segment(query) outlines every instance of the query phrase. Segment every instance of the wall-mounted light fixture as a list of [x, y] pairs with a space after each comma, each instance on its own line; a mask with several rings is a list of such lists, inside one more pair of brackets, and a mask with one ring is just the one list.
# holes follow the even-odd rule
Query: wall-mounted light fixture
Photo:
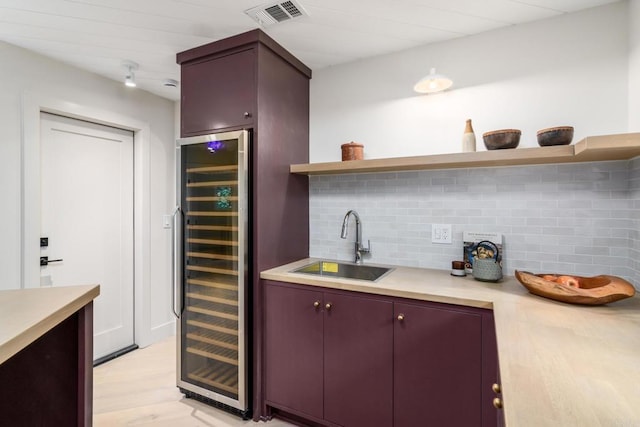
[[452, 80], [445, 76], [440, 74], [436, 74], [435, 68], [431, 68], [430, 73], [415, 84], [414, 90], [419, 93], [433, 93], [443, 91], [451, 87], [453, 84]]
[[135, 72], [139, 68], [138, 64], [134, 62], [129, 60], [125, 60], [122, 64], [126, 69], [125, 78], [124, 82], [126, 86], [131, 87], [136, 87]]

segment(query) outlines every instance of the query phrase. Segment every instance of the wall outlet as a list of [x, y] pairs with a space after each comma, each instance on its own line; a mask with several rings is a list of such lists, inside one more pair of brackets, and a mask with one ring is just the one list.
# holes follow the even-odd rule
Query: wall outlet
[[432, 224], [432, 243], [452, 244], [452, 228], [451, 224]]

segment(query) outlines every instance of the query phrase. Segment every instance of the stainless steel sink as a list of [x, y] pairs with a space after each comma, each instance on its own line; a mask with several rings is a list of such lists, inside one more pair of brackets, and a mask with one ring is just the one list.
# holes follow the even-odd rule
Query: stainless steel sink
[[342, 278], [369, 281], [373, 282], [376, 281], [393, 270], [393, 268], [382, 267], [358, 264], [347, 263], [332, 261], [317, 261], [299, 268], [290, 272], [309, 274], [317, 276]]

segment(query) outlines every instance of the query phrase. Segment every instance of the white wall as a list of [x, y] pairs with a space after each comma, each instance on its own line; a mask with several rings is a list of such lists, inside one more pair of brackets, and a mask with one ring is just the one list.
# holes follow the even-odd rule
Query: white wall
[[[569, 125], [575, 126], [575, 140], [591, 135], [627, 132], [628, 115], [628, 3], [621, 2], [555, 18], [507, 28], [316, 71], [311, 82], [311, 111], [310, 158], [312, 162], [340, 160], [340, 144], [354, 140], [364, 144], [365, 158], [376, 158], [456, 152], [461, 151], [461, 139], [466, 118], [472, 118], [480, 151], [483, 147], [482, 132], [505, 128], [517, 128], [523, 131], [520, 147], [536, 146], [536, 130], [552, 126]], [[448, 92], [426, 96], [413, 93], [412, 86], [433, 67], [454, 79], [454, 87]]]
[[629, 132], [640, 132], [640, 0], [630, 0], [629, 3], [629, 110], [628, 114], [629, 120]]
[[[174, 322], [170, 313], [169, 250], [170, 232], [162, 228], [162, 215], [171, 212], [174, 202], [174, 103], [143, 91], [127, 89], [124, 85], [52, 60], [17, 47], [0, 42], [0, 147], [0, 194], [4, 203], [0, 216], [0, 270], [2, 274], [0, 289], [20, 288], [21, 275], [21, 227], [23, 219], [31, 213], [21, 211], [21, 160], [23, 107], [22, 100], [25, 93], [34, 98], [58, 99], [73, 109], [83, 108], [89, 111], [101, 111], [124, 117], [147, 125], [148, 163], [142, 173], [149, 185], [149, 192], [143, 196], [146, 216], [143, 223], [148, 224], [149, 233], [143, 244], [142, 253], [149, 270], [144, 272], [144, 292], [138, 295], [144, 297], [145, 309], [139, 315], [144, 328], [141, 335], [136, 338], [142, 346], [173, 332]], [[24, 284], [28, 288], [34, 284]]]

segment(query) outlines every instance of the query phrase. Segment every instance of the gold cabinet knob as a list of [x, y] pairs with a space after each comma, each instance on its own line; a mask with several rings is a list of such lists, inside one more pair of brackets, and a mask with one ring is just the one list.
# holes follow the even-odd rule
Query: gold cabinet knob
[[320, 306], [320, 302], [319, 301], [315, 301], [313, 304], [314, 307], [316, 308]]
[[405, 317], [404, 318], [404, 314], [400, 314], [397, 316], [397, 320], [399, 321], [403, 321]]
[[497, 397], [493, 399], [493, 406], [497, 409], [502, 409], [502, 402], [500, 398]]
[[492, 386], [492, 388], [493, 392], [497, 394], [501, 393], [501, 388], [499, 384], [495, 383]]
[[330, 310], [332, 306], [332, 304], [331, 303], [327, 303], [325, 306], [326, 310]]

